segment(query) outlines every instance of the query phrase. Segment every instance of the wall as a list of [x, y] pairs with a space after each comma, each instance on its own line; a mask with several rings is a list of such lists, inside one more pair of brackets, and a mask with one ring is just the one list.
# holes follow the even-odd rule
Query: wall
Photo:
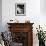
[[40, 0], [40, 8], [41, 12], [45, 14], [46, 12], [46, 0]]
[[46, 20], [45, 22], [46, 18], [46, 0], [40, 0], [40, 23], [43, 28], [44, 31], [46, 31]]
[[[33, 44], [34, 46], [38, 46], [38, 40], [36, 36], [36, 26], [37, 28], [40, 23], [41, 25], [42, 26], [44, 30], [46, 30], [45, 26], [46, 28], [46, 22], [43, 20], [46, 20], [46, 15], [42, 14], [42, 11], [41, 13], [42, 10], [41, 11], [42, 6], [40, 8], [40, 0], [2, 0], [2, 23], [3, 29], [1, 30], [6, 31], [8, 30], [8, 27], [7, 22], [12, 19], [16, 19], [20, 21], [18, 22], [25, 22], [25, 20], [30, 20], [31, 23], [34, 23], [33, 28]], [[22, 3], [26, 3], [26, 16], [15, 16], [15, 3], [20, 3], [18, 2]]]
[[[18, 0], [20, 1], [16, 0], [3, 0], [2, 3], [2, 19], [3, 27], [4, 25], [5, 26], [7, 22], [11, 19], [15, 19], [19, 20], [19, 22], [23, 22], [27, 19], [28, 21], [28, 18], [31, 22], [35, 23], [39, 23], [40, 19], [39, 21], [40, 17], [39, 18], [40, 13], [40, 0], [39, 1], [35, 0], [36, 1], [32, 0]], [[24, 2], [26, 3], [26, 16], [15, 16], [15, 3], [17, 2], [21, 2], [19, 3]], [[5, 29], [6, 31], [6, 28], [4, 26]], [[18, 19], [18, 18], [19, 18], [20, 19]], [[23, 19], [22, 20], [22, 18], [23, 18]], [[25, 20], [25, 18], [26, 18], [26, 19]], [[38, 21], [37, 22], [37, 20], [38, 20]]]
[[2, 28], [2, 0], [0, 0], [0, 31], [3, 31], [1, 30]]

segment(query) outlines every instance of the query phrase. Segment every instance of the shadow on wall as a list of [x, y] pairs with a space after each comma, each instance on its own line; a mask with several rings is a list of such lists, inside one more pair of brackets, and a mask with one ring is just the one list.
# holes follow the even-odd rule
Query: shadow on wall
[[2, 0], [0, 0], [0, 31], [2, 31]]
[[46, 0], [40, 0], [40, 11], [41, 13], [46, 14]]

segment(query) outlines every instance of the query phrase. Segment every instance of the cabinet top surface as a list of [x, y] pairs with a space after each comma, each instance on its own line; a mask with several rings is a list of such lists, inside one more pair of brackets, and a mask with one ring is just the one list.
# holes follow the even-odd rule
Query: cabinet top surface
[[9, 25], [22, 25], [25, 24], [23, 25], [28, 24], [33, 25], [35, 23], [6, 23]]

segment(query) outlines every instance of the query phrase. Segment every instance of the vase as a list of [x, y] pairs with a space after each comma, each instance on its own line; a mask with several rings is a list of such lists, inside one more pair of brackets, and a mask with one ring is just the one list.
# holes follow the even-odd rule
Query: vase
[[39, 40], [39, 46], [45, 46], [45, 41], [41, 40]]

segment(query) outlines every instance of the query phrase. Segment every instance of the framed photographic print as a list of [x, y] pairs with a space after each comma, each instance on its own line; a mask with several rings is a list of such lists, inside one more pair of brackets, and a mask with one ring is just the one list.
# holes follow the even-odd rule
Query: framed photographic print
[[25, 5], [27, 4], [23, 3], [16, 3], [15, 6], [15, 15], [18, 16], [22, 16], [26, 14], [26, 9], [25, 8], [26, 6]]

